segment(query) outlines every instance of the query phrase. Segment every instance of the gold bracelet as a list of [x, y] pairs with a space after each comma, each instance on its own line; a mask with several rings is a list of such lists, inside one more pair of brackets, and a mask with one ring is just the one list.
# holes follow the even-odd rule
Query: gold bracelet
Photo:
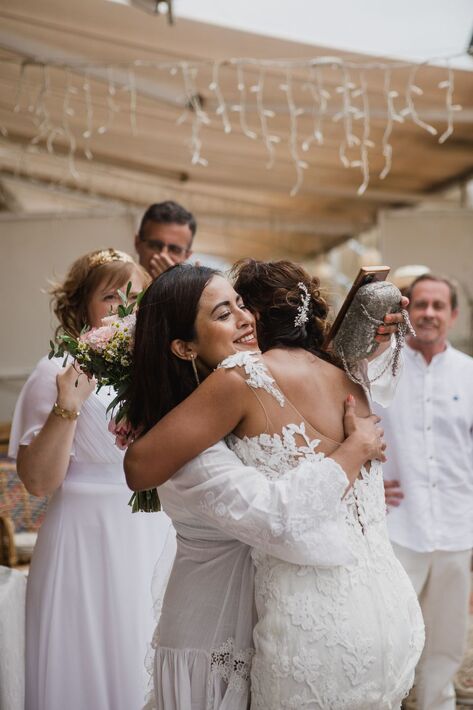
[[64, 419], [75, 420], [80, 416], [80, 411], [69, 410], [61, 407], [59, 405], [56, 401], [52, 410], [55, 415]]

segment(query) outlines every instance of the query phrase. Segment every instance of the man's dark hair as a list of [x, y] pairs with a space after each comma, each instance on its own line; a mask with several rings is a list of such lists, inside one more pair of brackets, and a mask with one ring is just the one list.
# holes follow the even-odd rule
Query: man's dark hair
[[192, 237], [194, 237], [196, 230], [196, 221], [193, 214], [177, 203], [173, 201], [166, 201], [159, 203], [155, 203], [149, 206], [143, 216], [139, 227], [138, 234], [140, 240], [145, 239], [145, 230], [147, 222], [153, 222], [159, 224], [171, 224], [188, 225], [190, 229]]
[[411, 300], [414, 287], [419, 283], [426, 281], [431, 281], [443, 283], [449, 287], [451, 307], [452, 311], [456, 310], [458, 306], [458, 294], [456, 285], [447, 277], [435, 275], [431, 273], [426, 273], [417, 277], [410, 285], [406, 293], [407, 297]]

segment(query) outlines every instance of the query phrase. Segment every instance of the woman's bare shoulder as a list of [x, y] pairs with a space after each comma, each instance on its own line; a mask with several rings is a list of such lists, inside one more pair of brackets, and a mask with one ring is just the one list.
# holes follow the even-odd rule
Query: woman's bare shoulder
[[320, 356], [304, 351], [297, 353], [270, 351], [263, 356], [278, 382], [291, 388], [294, 393], [301, 393], [301, 389], [311, 391], [317, 397], [319, 402], [326, 397], [330, 402], [339, 401], [341, 404], [348, 394], [352, 394], [360, 403], [366, 403], [366, 397], [362, 387], [351, 380], [342, 368]]
[[356, 383], [350, 378], [342, 367], [318, 357], [319, 373], [335, 383], [338, 383], [353, 392], [357, 392], [359, 395], [363, 395], [363, 390], [361, 386]]
[[358, 409], [358, 413], [369, 414], [368, 402], [366, 394], [361, 386], [352, 380], [342, 368], [323, 360], [323, 364], [320, 368], [319, 372], [325, 379], [326, 383], [330, 388], [334, 395], [339, 397], [344, 400], [349, 394], [353, 395], [358, 403], [361, 409]]

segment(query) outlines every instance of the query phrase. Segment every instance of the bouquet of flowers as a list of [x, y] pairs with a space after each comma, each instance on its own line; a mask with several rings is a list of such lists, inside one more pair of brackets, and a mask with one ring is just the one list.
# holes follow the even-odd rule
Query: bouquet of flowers
[[[106, 411], [113, 413], [108, 428], [115, 437], [115, 443], [121, 449], [126, 449], [139, 433], [132, 428], [127, 416], [126, 394], [131, 380], [132, 355], [136, 317], [134, 311], [138, 305], [144, 292], [139, 295], [136, 302], [127, 303], [132, 283], [128, 283], [125, 293], [118, 291], [122, 302], [118, 307], [117, 313], [103, 318], [101, 328], [84, 328], [78, 337], [65, 333], [59, 334], [56, 342], [50, 341], [51, 350], [48, 357], [63, 357], [65, 366], [69, 356], [73, 357], [82, 372], [96, 380], [98, 392], [103, 386], [113, 387], [116, 394]], [[132, 512], [142, 511], [152, 512], [161, 510], [157, 489], [134, 492], [130, 500]]]

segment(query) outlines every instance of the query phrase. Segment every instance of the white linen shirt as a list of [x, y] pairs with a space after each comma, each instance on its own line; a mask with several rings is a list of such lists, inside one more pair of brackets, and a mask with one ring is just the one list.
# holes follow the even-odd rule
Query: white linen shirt
[[387, 444], [387, 461], [383, 467], [385, 480], [398, 479], [405, 496], [398, 507], [389, 507], [388, 526], [391, 540], [397, 544], [418, 552], [467, 550], [473, 546], [473, 359], [448, 345], [445, 351], [436, 355], [428, 365], [422, 354], [409, 347], [405, 348], [404, 370], [392, 403], [388, 409], [374, 408], [381, 417]]

